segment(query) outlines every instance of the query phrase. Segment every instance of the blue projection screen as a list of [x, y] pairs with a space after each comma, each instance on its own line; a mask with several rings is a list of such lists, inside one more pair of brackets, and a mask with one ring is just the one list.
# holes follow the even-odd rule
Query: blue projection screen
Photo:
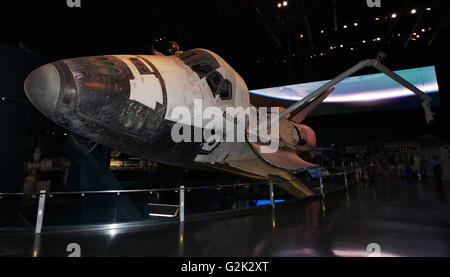
[[[416, 95], [393, 80], [383, 73], [373, 74], [349, 77], [336, 85], [336, 90], [329, 96], [310, 115], [322, 115], [357, 112], [389, 110], [417, 108], [421, 107], [421, 101]], [[432, 106], [439, 106], [438, 85], [434, 66], [416, 68], [394, 71], [399, 75], [432, 97]], [[329, 81], [329, 80], [255, 90], [249, 91], [250, 93], [267, 97], [293, 101], [298, 101]]]

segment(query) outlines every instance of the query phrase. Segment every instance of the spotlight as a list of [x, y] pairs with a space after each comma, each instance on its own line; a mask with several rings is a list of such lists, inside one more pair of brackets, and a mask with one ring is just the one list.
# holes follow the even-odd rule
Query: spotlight
[[320, 52], [320, 56], [323, 56], [325, 54], [321, 53]]
[[362, 43], [366, 43], [366, 41], [364, 40], [362, 40]]
[[347, 27], [347, 25], [343, 25], [343, 28], [346, 29]]
[[299, 34], [299, 38], [302, 39], [304, 38], [304, 34]]
[[411, 12], [411, 14], [415, 14], [417, 12], [416, 9], [412, 9]]
[[421, 36], [418, 34], [415, 36], [418, 38]]
[[356, 21], [353, 25], [356, 27], [357, 25], [358, 27], [358, 23]]
[[350, 48], [352, 52], [354, 49], [354, 48]]
[[343, 45], [341, 43], [340, 47], [343, 48]]
[[283, 6], [285, 6], [285, 8], [288, 4], [288, 2], [287, 1], [283, 1]]
[[282, 5], [280, 1], [278, 4], [277, 2], [277, 7], [280, 8], [282, 7]]
[[322, 35], [324, 32], [324, 30], [319, 31], [321, 32]]
[[432, 9], [429, 7], [427, 7], [426, 10], [429, 11]]
[[391, 16], [391, 18], [396, 18], [397, 16], [396, 12], [395, 14], [394, 12]]
[[422, 28], [421, 31], [424, 32], [425, 32], [425, 29]]
[[377, 17], [374, 18], [376, 19], [374, 20], [379, 21], [379, 18]]
[[377, 37], [376, 40], [379, 41], [382, 39], [379, 37]]
[[412, 35], [415, 36], [418, 34], [415, 32], [413, 32]]

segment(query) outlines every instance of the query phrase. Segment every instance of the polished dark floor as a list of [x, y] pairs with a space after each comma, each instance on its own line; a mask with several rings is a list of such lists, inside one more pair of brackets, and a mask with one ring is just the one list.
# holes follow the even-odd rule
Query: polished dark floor
[[445, 182], [442, 186], [436, 185], [434, 181], [427, 179], [419, 182], [415, 181], [410, 184], [397, 180], [390, 183], [385, 180], [378, 180], [373, 183], [354, 186], [348, 193], [342, 192], [328, 196], [325, 200], [306, 203], [300, 202], [276, 207], [274, 212], [261, 210], [248, 214], [214, 218], [205, 218], [188, 221], [181, 225], [177, 222], [148, 227], [99, 231], [52, 233], [41, 233], [38, 245], [32, 232], [0, 232], [0, 256], [68, 256], [67, 245], [71, 243], [80, 244], [81, 256], [368, 256], [367, 246], [373, 242], [380, 246], [381, 256], [450, 256], [450, 184]]

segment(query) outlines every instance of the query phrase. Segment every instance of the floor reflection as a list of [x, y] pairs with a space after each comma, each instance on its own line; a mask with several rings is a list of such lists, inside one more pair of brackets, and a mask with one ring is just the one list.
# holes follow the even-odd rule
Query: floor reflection
[[[219, 218], [205, 218], [180, 224], [178, 222], [137, 229], [122, 229], [112, 228], [106, 231], [97, 231], [69, 233], [43, 233], [36, 239], [32, 233], [10, 232], [0, 232], [0, 256], [67, 256], [66, 248], [69, 243], [80, 244], [82, 256], [297, 256], [301, 257], [316, 256], [361, 256], [366, 257], [370, 255], [389, 256], [450, 256], [450, 226], [447, 219], [450, 212], [448, 182], [438, 183], [431, 179], [410, 182], [374, 180], [351, 188], [348, 192], [344, 191], [328, 196], [323, 201], [319, 200], [307, 203], [280, 204], [274, 210]], [[375, 251], [379, 245], [379, 252]]]

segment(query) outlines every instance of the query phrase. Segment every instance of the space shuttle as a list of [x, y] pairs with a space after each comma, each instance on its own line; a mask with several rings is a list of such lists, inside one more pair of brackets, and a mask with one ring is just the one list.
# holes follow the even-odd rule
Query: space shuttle
[[[200, 100], [204, 110], [208, 107], [218, 107], [225, 111], [227, 107], [241, 107], [245, 109], [252, 106], [246, 84], [237, 72], [218, 55], [206, 49], [195, 49], [171, 55], [110, 55], [75, 58], [56, 61], [42, 66], [31, 72], [25, 81], [24, 86], [27, 97], [38, 110], [51, 120], [71, 132], [102, 145], [135, 156], [157, 162], [190, 169], [217, 170], [250, 178], [271, 180], [288, 193], [298, 198], [313, 195], [312, 191], [294, 175], [316, 165], [307, 161], [298, 156], [314, 149], [317, 140], [313, 130], [302, 123], [306, 116], [332, 92], [338, 80], [330, 82], [280, 113], [268, 126], [276, 122], [279, 129], [277, 149], [269, 152], [263, 151], [264, 143], [260, 141], [207, 141], [175, 142], [170, 135], [178, 119], [173, 117], [173, 111], [178, 107], [185, 107], [191, 111], [196, 101]], [[366, 60], [364, 64], [360, 63], [359, 67], [380, 65], [378, 60]], [[348, 76], [357, 70], [353, 69], [348, 71]], [[205, 128], [201, 124], [192, 128]], [[346, 74], [340, 74], [342, 81]]]

